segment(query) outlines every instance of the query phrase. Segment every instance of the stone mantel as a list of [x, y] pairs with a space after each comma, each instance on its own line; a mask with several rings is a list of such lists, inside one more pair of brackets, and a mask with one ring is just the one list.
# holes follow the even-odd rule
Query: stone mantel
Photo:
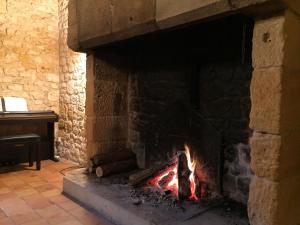
[[130, 5], [128, 0], [70, 0], [69, 5], [69, 20], [68, 44], [70, 48], [76, 51], [84, 51], [122, 40], [145, 34], [176, 27], [194, 22], [209, 20], [234, 13], [244, 13], [252, 16], [256, 16], [287, 8], [295, 12], [300, 12], [300, 4], [293, 0], [179, 0], [130, 0]]

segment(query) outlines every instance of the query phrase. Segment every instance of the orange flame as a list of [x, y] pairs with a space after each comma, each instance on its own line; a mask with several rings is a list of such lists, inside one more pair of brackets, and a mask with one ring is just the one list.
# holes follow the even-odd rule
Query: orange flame
[[[150, 184], [160, 187], [159, 183], [162, 179], [170, 174], [170, 172], [173, 172], [174, 174], [172, 178], [165, 187], [172, 191], [172, 193], [176, 196], [178, 196], [178, 181], [177, 164], [176, 164], [171, 167], [170, 167], [165, 171], [150, 181]], [[185, 150], [185, 153], [187, 157], [188, 165], [189, 169], [191, 172], [189, 179], [190, 180], [191, 196], [188, 198], [191, 200], [199, 200], [199, 199], [196, 194], [196, 190], [195, 173], [196, 161], [191, 159], [190, 151], [189, 147], [186, 145], [184, 146]]]
[[196, 190], [195, 173], [196, 161], [192, 160], [190, 153], [190, 150], [188, 146], [186, 144], [185, 147], [185, 153], [187, 157], [188, 165], [189, 169], [191, 172], [190, 176], [189, 176], [191, 192], [191, 196], [188, 198], [191, 200], [198, 200], [198, 198], [196, 194]]

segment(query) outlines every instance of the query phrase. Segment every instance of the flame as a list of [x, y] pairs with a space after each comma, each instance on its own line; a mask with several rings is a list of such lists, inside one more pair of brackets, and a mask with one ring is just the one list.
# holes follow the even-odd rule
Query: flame
[[185, 145], [185, 153], [187, 157], [188, 165], [189, 169], [191, 172], [190, 176], [189, 176], [191, 192], [191, 196], [188, 198], [191, 200], [198, 200], [198, 198], [196, 194], [196, 188], [195, 175], [196, 161], [191, 158], [189, 146]]
[[[177, 162], [176, 164], [170, 167], [165, 171], [150, 181], [150, 184], [158, 187], [161, 188], [159, 183], [164, 177], [169, 176], [170, 173], [173, 172], [173, 176], [166, 186], [167, 189], [171, 190], [173, 195], [178, 196], [178, 179], [177, 166]], [[191, 158], [190, 150], [188, 146], [186, 145], [184, 146], [185, 150], [185, 153], [187, 157], [188, 165], [189, 169], [191, 172], [190, 176], [189, 176], [191, 192], [191, 196], [188, 198], [191, 200], [199, 200], [199, 199], [196, 194], [196, 188], [195, 175], [196, 161]]]

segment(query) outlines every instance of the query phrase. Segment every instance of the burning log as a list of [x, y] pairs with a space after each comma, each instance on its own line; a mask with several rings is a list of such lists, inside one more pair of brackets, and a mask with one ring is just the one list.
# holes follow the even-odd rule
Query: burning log
[[178, 174], [178, 196], [179, 200], [184, 200], [188, 199], [191, 195], [190, 181], [189, 179], [191, 172], [188, 166], [188, 161], [187, 156], [184, 151], [180, 151], [182, 152], [178, 152], [178, 170], [177, 168]]
[[159, 185], [163, 190], [167, 189], [167, 185], [171, 182], [175, 174], [175, 172], [174, 171], [170, 171], [167, 175], [162, 178], [158, 183]]
[[96, 173], [97, 177], [102, 177], [118, 173], [125, 172], [132, 170], [137, 168], [137, 165], [136, 160], [130, 159], [128, 160], [120, 161], [102, 165], [97, 167], [96, 169]]
[[143, 170], [137, 173], [133, 174], [130, 176], [129, 177], [129, 182], [132, 186], [136, 186], [143, 181], [153, 176], [161, 171], [167, 167], [168, 167], [175, 164], [176, 163], [176, 159], [173, 159], [165, 163], [151, 167], [151, 168]]
[[114, 162], [122, 161], [136, 158], [135, 154], [131, 151], [127, 149], [126, 150], [120, 151], [115, 151], [104, 153], [100, 153], [95, 155], [90, 159], [94, 167], [97, 166]]

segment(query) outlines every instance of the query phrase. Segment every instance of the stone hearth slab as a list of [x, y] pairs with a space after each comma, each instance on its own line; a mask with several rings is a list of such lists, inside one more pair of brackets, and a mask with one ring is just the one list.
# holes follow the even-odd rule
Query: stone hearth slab
[[185, 203], [186, 210], [182, 210], [164, 205], [159, 205], [147, 204], [147, 202], [137, 205], [133, 204], [132, 198], [130, 196], [131, 187], [127, 185], [115, 184], [111, 184], [103, 182], [98, 178], [86, 174], [84, 169], [79, 169], [67, 173], [63, 182], [63, 190], [66, 195], [101, 214], [114, 223], [120, 225], [202, 225], [246, 225], [248, 224], [247, 220], [238, 217], [238, 216], [224, 212], [219, 208], [212, 209], [193, 219], [187, 220], [186, 219], [205, 209], [197, 204], [190, 202]]

